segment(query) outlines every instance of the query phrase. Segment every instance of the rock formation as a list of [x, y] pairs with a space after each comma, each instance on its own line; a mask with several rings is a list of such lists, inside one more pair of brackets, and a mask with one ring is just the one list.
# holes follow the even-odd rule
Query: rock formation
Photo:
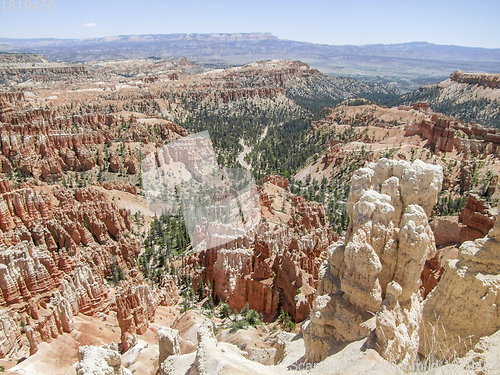
[[427, 142], [427, 146], [434, 150], [445, 152], [451, 152], [455, 150], [459, 153], [471, 154], [476, 156], [483, 155], [491, 155], [500, 156], [500, 134], [498, 130], [481, 126], [474, 123], [466, 124], [458, 120], [439, 113], [435, 113], [430, 117], [410, 124], [405, 127], [405, 136], [421, 135]]
[[[327, 225], [325, 212], [322, 204], [306, 202], [304, 198], [282, 191], [289, 196], [292, 203], [291, 217], [286, 226], [272, 228], [268, 222], [262, 223], [251, 233], [243, 234], [225, 227], [219, 223], [216, 229], [209, 227], [215, 223], [206, 223], [207, 228], [199, 230], [200, 242], [207, 233], [211, 233], [207, 249], [200, 252], [196, 257], [192, 256], [188, 264], [195, 269], [197, 264], [201, 264], [203, 268], [202, 274], [193, 272], [196, 283], [200, 280], [211, 285], [215, 301], [227, 302], [232, 309], [240, 310], [248, 303], [249, 308], [264, 313], [269, 319], [277, 313], [279, 291], [281, 306], [296, 321], [303, 321], [310, 313], [318, 281], [318, 274], [321, 263], [325, 260], [327, 247], [339, 236]], [[216, 242], [217, 235], [225, 237], [223, 243]], [[282, 179], [273, 178], [279, 184], [285, 184]], [[260, 196], [267, 194], [261, 190]]]
[[[187, 131], [176, 124], [167, 121], [144, 125], [136, 123], [130, 125], [130, 131], [125, 131], [117, 125], [118, 119], [103, 113], [101, 108], [94, 108], [94, 112], [82, 109], [78, 112], [67, 107], [31, 108], [22, 93], [5, 93], [0, 99], [0, 172], [20, 171], [24, 174], [45, 181], [60, 181], [65, 171], [87, 171], [98, 165], [102, 166], [104, 162], [103, 151], [105, 144], [110, 144], [119, 137], [126, 141], [150, 143], [148, 135], [152, 132], [157, 134], [158, 141], [166, 141], [174, 139], [181, 135], [188, 135]], [[139, 170], [139, 164], [135, 153], [128, 148], [122, 157], [112, 148], [108, 158], [110, 172], [118, 173], [123, 165], [129, 174], [136, 174]]]
[[21, 344], [21, 335], [17, 325], [15, 321], [4, 311], [0, 309], [0, 358], [4, 358], [11, 353], [16, 351], [20, 348]]
[[269, 175], [265, 177], [265, 182], [269, 182], [284, 189], [287, 189], [289, 184], [289, 180], [280, 176], [274, 175]]
[[160, 287], [157, 291], [156, 299], [159, 305], [164, 306], [175, 306], [178, 302], [180, 298], [179, 291], [173, 280], [172, 276], [168, 274], [165, 274], [161, 282]]
[[434, 233], [436, 246], [447, 246], [453, 244], [461, 245], [464, 241], [471, 241], [485, 236], [493, 226], [496, 218], [495, 217], [489, 203], [485, 200], [480, 198], [477, 194], [469, 193], [465, 207], [462, 209], [457, 222], [456, 217], [435, 217], [430, 225]]
[[78, 351], [78, 360], [79, 362], [76, 366], [76, 375], [94, 375], [98, 374], [115, 375], [132, 375], [132, 372], [122, 366], [121, 356], [118, 351], [118, 346], [112, 342], [110, 345], [94, 346], [88, 345], [80, 347]]
[[[133, 264], [139, 252], [140, 244], [131, 234], [128, 213], [107, 200], [103, 194], [89, 189], [78, 189], [71, 191], [56, 185], [49, 194], [40, 192], [34, 187], [24, 183], [19, 189], [3, 183], [0, 198], [0, 290], [0, 306], [15, 318], [15, 326], [20, 335], [20, 321], [26, 321], [26, 332], [32, 354], [36, 351], [36, 345], [43, 341], [50, 341], [64, 332], [70, 332], [73, 328], [73, 316], [79, 313], [90, 315], [100, 312], [108, 313], [112, 302], [104, 278], [112, 276], [112, 267], [119, 267], [126, 270]], [[144, 317], [135, 314], [136, 320], [135, 326], [141, 326], [151, 317], [149, 312]], [[9, 329], [5, 329], [8, 335], [12, 337]], [[154, 306], [149, 302], [148, 307]]]
[[332, 165], [337, 166], [341, 164], [344, 160], [346, 156], [346, 154], [344, 150], [343, 152], [341, 145], [337, 144], [336, 144], [329, 148], [325, 154], [322, 158], [322, 162], [327, 166]]
[[450, 79], [457, 82], [483, 86], [491, 88], [500, 88], [500, 74], [473, 73], [466, 73], [462, 71], [458, 70], [450, 74]]
[[174, 355], [181, 355], [179, 332], [177, 330], [166, 327], [161, 327], [158, 329], [159, 347], [159, 363], [160, 367], [167, 357]]
[[135, 195], [137, 194], [137, 187], [133, 185], [127, 184], [122, 184], [117, 181], [106, 181], [102, 183], [102, 187], [106, 189], [107, 190], [113, 190], [124, 191], [132, 194]]
[[188, 375], [197, 375], [214, 373], [218, 373], [226, 366], [221, 360], [222, 356], [222, 352], [214, 335], [213, 330], [213, 323], [206, 319], [200, 328], [199, 328], [197, 336], [198, 342], [198, 347], [195, 360]]
[[423, 270], [420, 277], [421, 281], [421, 285], [420, 290], [422, 297], [425, 298], [436, 286], [440, 280], [444, 271], [444, 268], [441, 264], [438, 252], [434, 257], [429, 259], [425, 262]]
[[274, 365], [277, 365], [283, 361], [284, 359], [288, 354], [290, 343], [293, 337], [293, 334], [290, 334], [286, 332], [279, 332], [276, 338], [276, 353], [274, 363]]
[[480, 198], [475, 194], [472, 193], [468, 195], [466, 204], [459, 216], [460, 221], [466, 226], [461, 228], [460, 235], [461, 242], [470, 241], [486, 236], [490, 230], [494, 226], [495, 218], [490, 209], [490, 205], [485, 200]]
[[156, 302], [152, 293], [148, 285], [140, 283], [137, 278], [138, 274], [136, 270], [132, 269], [129, 273], [130, 281], [121, 281], [116, 292], [117, 317], [121, 332], [121, 337], [123, 349], [125, 352], [137, 343], [137, 339], [136, 334], [144, 334], [149, 326], [149, 322], [154, 321], [154, 316], [156, 309]]
[[500, 327], [500, 316], [497, 307], [500, 302], [498, 280], [500, 273], [498, 254], [500, 250], [500, 223], [498, 219], [486, 237], [465, 242], [460, 247], [458, 259], [454, 259], [447, 262], [444, 273], [437, 287], [432, 291], [424, 302], [423, 316], [425, 323], [421, 328], [420, 339], [420, 350], [422, 354], [448, 360], [463, 355], [469, 350], [484, 336], [493, 335]]
[[[198, 346], [195, 359], [189, 371], [188, 375], [216, 374], [220, 373], [223, 369], [229, 373], [238, 373], [242, 370], [250, 370], [243, 365], [237, 363], [232, 359], [234, 357], [225, 353], [227, 351], [222, 348], [214, 334], [213, 329], [213, 323], [207, 319], [203, 323], [198, 330], [197, 336]], [[162, 365], [160, 374], [169, 374], [172, 367], [172, 364], [167, 360]]]
[[418, 347], [418, 331], [422, 307], [419, 300], [420, 277], [425, 261], [435, 255], [434, 237], [427, 221], [441, 187], [443, 176], [442, 168], [418, 160], [413, 163], [383, 159], [359, 170], [353, 175], [351, 189], [348, 200], [348, 210], [351, 221], [344, 242], [335, 243], [328, 248], [329, 260], [322, 269], [316, 298], [310, 320], [304, 324], [304, 336], [307, 361], [321, 361], [330, 353], [336, 343], [354, 341], [367, 336], [373, 329], [376, 348], [383, 357], [397, 363], [410, 363], [416, 358]]
[[0, 83], [8, 86], [14, 83], [18, 84], [26, 81], [37, 82], [35, 81], [44, 82], [51, 80], [55, 80], [63, 78], [67, 80], [80, 76], [87, 77], [89, 73], [86, 67], [80, 64], [68, 64], [52, 62], [45, 59], [42, 55], [34, 54], [13, 53], [11, 54], [4, 54], [0, 59]]
[[436, 246], [447, 246], [455, 244], [460, 244], [463, 242], [461, 236], [461, 232], [464, 225], [459, 223], [457, 217], [435, 216], [430, 224], [432, 230], [434, 234]]

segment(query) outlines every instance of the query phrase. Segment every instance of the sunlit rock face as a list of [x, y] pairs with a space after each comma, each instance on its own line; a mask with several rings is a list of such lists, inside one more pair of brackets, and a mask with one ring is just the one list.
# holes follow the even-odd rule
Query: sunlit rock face
[[475, 345], [484, 336], [490, 336], [500, 328], [500, 315], [497, 307], [500, 302], [499, 298], [500, 262], [499, 256], [500, 250], [500, 223], [497, 217], [496, 223], [485, 237], [471, 241], [464, 242], [460, 247], [458, 259], [451, 260], [446, 264], [444, 273], [439, 283], [424, 302], [423, 315], [425, 323], [421, 328], [420, 339], [420, 350], [422, 354], [435, 356], [442, 359], [447, 359], [463, 355]]
[[322, 270], [316, 298], [309, 322], [304, 324], [304, 337], [306, 348], [306, 356], [309, 361], [321, 361], [327, 357], [335, 343], [353, 341], [365, 337], [374, 330], [377, 349], [381, 355], [392, 362], [401, 363], [411, 362], [416, 358], [418, 349], [418, 330], [421, 321], [422, 307], [419, 298], [420, 276], [426, 260], [433, 257], [436, 252], [434, 236], [428, 224], [428, 219], [442, 185], [443, 173], [441, 166], [430, 165], [418, 160], [413, 163], [383, 159], [357, 171], [353, 177], [348, 203], [350, 222], [345, 241], [335, 243], [328, 248], [329, 259]]

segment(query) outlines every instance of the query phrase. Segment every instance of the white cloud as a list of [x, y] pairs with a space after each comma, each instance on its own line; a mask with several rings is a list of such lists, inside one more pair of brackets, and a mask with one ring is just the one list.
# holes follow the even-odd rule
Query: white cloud
[[85, 23], [85, 24], [81, 26], [84, 28], [90, 28], [95, 27], [98, 25], [94, 23]]

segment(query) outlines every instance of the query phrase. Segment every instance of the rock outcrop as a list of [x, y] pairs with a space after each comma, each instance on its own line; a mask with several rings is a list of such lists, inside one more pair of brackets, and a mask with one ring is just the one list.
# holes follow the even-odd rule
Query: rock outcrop
[[125, 352], [137, 343], [137, 334], [144, 334], [149, 326], [149, 322], [154, 321], [154, 316], [156, 309], [156, 302], [152, 293], [148, 285], [140, 283], [137, 278], [137, 271], [133, 268], [129, 273], [130, 278], [129, 281], [121, 281], [116, 292], [117, 317], [121, 332], [121, 337], [123, 349]]
[[454, 244], [460, 245], [466, 241], [471, 241], [485, 236], [493, 226], [495, 222], [495, 217], [489, 203], [474, 193], [469, 193], [465, 207], [462, 210], [458, 218], [454, 217], [435, 217], [430, 225], [434, 233], [436, 246], [446, 246]]
[[436, 247], [445, 246], [456, 244], [461, 244], [462, 242], [461, 232], [464, 225], [458, 222], [458, 217], [440, 216], [435, 216], [430, 224], [432, 230], [434, 234]]
[[265, 178], [265, 182], [269, 182], [283, 189], [287, 189], [289, 185], [289, 180], [280, 176], [276, 175], [267, 175]]
[[274, 365], [277, 365], [281, 363], [285, 358], [288, 354], [290, 348], [290, 343], [293, 337], [293, 334], [290, 334], [286, 332], [279, 332], [276, 338], [276, 353], [274, 361]]
[[482, 86], [492, 88], [500, 88], [500, 74], [473, 73], [466, 73], [462, 71], [458, 70], [450, 74], [450, 79], [456, 82]]
[[210, 320], [205, 319], [197, 330], [197, 338], [198, 344], [194, 360], [188, 368], [185, 356], [170, 356], [160, 365], [160, 375], [175, 374], [181, 373], [191, 375], [228, 374], [249, 374], [264, 375], [272, 371], [271, 368], [245, 358], [246, 353], [237, 348], [236, 346], [228, 343], [218, 341], [214, 334], [214, 325]]
[[167, 274], [163, 278], [161, 282], [160, 287], [157, 291], [156, 299], [159, 305], [164, 306], [175, 306], [179, 302], [180, 296], [179, 291], [171, 275]]
[[158, 329], [159, 347], [159, 362], [160, 368], [165, 359], [172, 355], [181, 355], [179, 332], [177, 330], [162, 326]]
[[332, 165], [337, 166], [341, 164], [345, 159], [346, 155], [345, 151], [342, 150], [342, 146], [338, 144], [335, 144], [330, 147], [327, 151], [322, 158], [322, 162], [327, 166]]
[[188, 375], [214, 374], [219, 373], [225, 366], [222, 360], [222, 352], [213, 331], [213, 323], [206, 319], [199, 329], [197, 334], [198, 344], [198, 348], [196, 352], [195, 360]]
[[112, 342], [110, 345], [94, 346], [88, 345], [80, 347], [78, 351], [78, 359], [79, 363], [76, 366], [76, 375], [94, 375], [98, 374], [115, 375], [132, 375], [132, 372], [122, 366], [121, 356], [118, 351], [118, 346]]
[[425, 298], [436, 286], [440, 280], [444, 271], [444, 267], [442, 266], [439, 257], [438, 253], [432, 258], [428, 259], [425, 263], [424, 268], [422, 272], [420, 277], [421, 281], [421, 285], [420, 289], [422, 297]]
[[[132, 123], [129, 130], [122, 129], [113, 115], [105, 114], [100, 107], [72, 109], [63, 106], [59, 107], [32, 108], [22, 93], [5, 93], [0, 100], [0, 172], [19, 171], [25, 175], [46, 181], [61, 181], [65, 172], [69, 170], [77, 172], [91, 170], [97, 165], [101, 166], [105, 163], [103, 149], [118, 138], [128, 141], [139, 142], [146, 144], [150, 142], [148, 135], [154, 132], [158, 140], [163, 142], [187, 135], [187, 131], [176, 124], [166, 121], [150, 124]], [[123, 158], [112, 148], [108, 154], [109, 171], [116, 173], [124, 166], [126, 173], [135, 174], [140, 170], [137, 155], [129, 149], [125, 150]]]
[[8, 86], [15, 84], [21, 84], [27, 81], [36, 82], [46, 82], [52, 80], [69, 80], [73, 78], [84, 77], [88, 77], [89, 72], [85, 66], [80, 64], [72, 64], [58, 63], [49, 61], [42, 56], [37, 54], [10, 53], [3, 55], [0, 59], [0, 84]]
[[41, 192], [34, 186], [24, 184], [18, 189], [3, 183], [0, 198], [0, 290], [0, 306], [15, 318], [18, 334], [21, 330], [20, 325], [24, 320], [26, 334], [33, 354], [39, 342], [51, 340], [64, 332], [70, 332], [73, 328], [73, 316], [79, 313], [90, 315], [100, 312], [108, 313], [112, 303], [104, 277], [111, 277], [113, 266], [127, 271], [135, 261], [140, 249], [140, 244], [130, 232], [130, 223], [127, 211], [121, 210], [113, 203], [109, 202], [103, 194], [89, 189], [76, 189], [72, 191], [56, 185], [50, 192]]
[[322, 269], [316, 298], [310, 320], [304, 324], [304, 335], [307, 361], [322, 361], [329, 354], [336, 343], [354, 341], [367, 336], [373, 329], [376, 348], [383, 357], [397, 363], [410, 363], [416, 358], [418, 347], [418, 332], [422, 307], [419, 301], [420, 277], [425, 261], [435, 255], [434, 236], [428, 224], [428, 217], [437, 199], [437, 194], [441, 189], [443, 174], [441, 167], [423, 163], [420, 159], [412, 163], [382, 159], [377, 163], [372, 163], [354, 173], [348, 201], [348, 210], [351, 221], [344, 242], [335, 243], [328, 248], [329, 260]]
[[429, 295], [424, 303], [423, 315], [425, 323], [421, 328], [420, 339], [420, 350], [423, 355], [430, 355], [446, 360], [463, 355], [475, 345], [481, 337], [491, 335], [500, 329], [500, 314], [497, 308], [499, 303], [500, 289], [498, 281], [500, 276], [500, 264], [498, 258], [498, 254], [500, 250], [500, 223], [498, 219], [486, 237], [465, 242], [460, 247], [458, 259], [454, 259], [447, 262], [444, 273], [438, 285]]
[[468, 197], [466, 204], [459, 216], [460, 222], [466, 226], [461, 228], [460, 235], [461, 242], [470, 241], [483, 237], [488, 234], [488, 233], [495, 223], [495, 216], [491, 213], [490, 206], [486, 201], [475, 194], [470, 193]]
[[3, 358], [9, 355], [10, 353], [15, 352], [21, 347], [21, 335], [15, 320], [13, 320], [5, 311], [1, 310], [0, 311], [0, 358]]
[[[318, 281], [318, 274], [321, 264], [326, 258], [326, 248], [339, 237], [327, 224], [325, 211], [321, 204], [308, 202], [303, 198], [283, 191], [284, 194], [289, 194], [292, 205], [289, 222], [285, 226], [272, 228], [268, 222], [260, 223], [252, 233], [242, 233], [230, 229], [219, 223], [207, 223], [200, 229], [198, 241], [202, 241], [209, 232], [211, 237], [207, 239], [207, 249], [190, 258], [188, 264], [195, 270], [200, 263], [203, 267], [202, 273], [192, 272], [197, 285], [198, 279], [212, 287], [214, 300], [228, 303], [231, 308], [240, 311], [247, 303], [249, 308], [264, 313], [270, 320], [277, 312], [279, 292], [281, 305], [297, 323], [305, 319], [310, 313]], [[275, 178], [274, 182], [283, 185], [285, 181]], [[217, 242], [217, 236], [223, 236], [223, 241]]]
[[442, 152], [451, 152], [455, 150], [459, 153], [463, 153], [467, 155], [484, 156], [489, 155], [500, 156], [500, 134], [498, 130], [494, 128], [483, 127], [474, 123], [466, 124], [454, 118], [449, 117], [439, 113], [435, 113], [429, 118], [425, 118], [420, 121], [405, 126], [405, 136], [419, 135], [428, 141], [426, 146], [434, 150]]

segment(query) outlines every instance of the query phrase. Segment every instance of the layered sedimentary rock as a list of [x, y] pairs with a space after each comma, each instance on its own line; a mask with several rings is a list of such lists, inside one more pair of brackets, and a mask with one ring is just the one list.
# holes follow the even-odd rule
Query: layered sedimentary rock
[[148, 134], [155, 133], [158, 141], [167, 141], [189, 133], [175, 123], [165, 121], [158, 123], [148, 124], [132, 123], [127, 131], [118, 125], [119, 120], [108, 114], [103, 113], [100, 107], [74, 109], [66, 107], [31, 108], [22, 93], [4, 93], [0, 101], [0, 172], [19, 171], [26, 175], [46, 181], [60, 181], [67, 170], [78, 171], [87, 171], [108, 161], [110, 172], [118, 173], [123, 166], [128, 174], [136, 174], [139, 170], [139, 164], [135, 152], [127, 148], [122, 156], [113, 149], [110, 150], [106, 160], [103, 152], [105, 145], [110, 144], [120, 138], [127, 141], [150, 143]]
[[175, 306], [178, 302], [180, 298], [179, 291], [172, 277], [168, 274], [166, 274], [161, 281], [160, 287], [157, 291], [156, 299], [159, 305], [164, 306]]
[[130, 272], [130, 281], [121, 281], [116, 292], [117, 319], [121, 330], [121, 338], [124, 351], [128, 350], [137, 343], [137, 339], [136, 334], [144, 334], [149, 326], [149, 322], [154, 321], [154, 316], [156, 309], [156, 301], [152, 292], [147, 284], [143, 284], [137, 281], [137, 271], [133, 268]]
[[[295, 321], [302, 321], [309, 315], [317, 286], [319, 269], [326, 256], [326, 248], [339, 237], [327, 224], [325, 211], [321, 204], [306, 202], [304, 198], [282, 191], [289, 196], [292, 204], [291, 217], [287, 225], [273, 227], [267, 222], [261, 223], [251, 233], [241, 232], [218, 223], [207, 223], [196, 234], [197, 242], [202, 241], [208, 232], [207, 249], [200, 252], [196, 257], [192, 256], [188, 263], [194, 270], [199, 263], [204, 267], [201, 274], [193, 272], [197, 282], [209, 283], [213, 290], [213, 298], [218, 301], [227, 302], [232, 309], [241, 310], [247, 303], [250, 308], [266, 314], [269, 318], [276, 314], [278, 306], [278, 293], [280, 296], [281, 308], [288, 312]], [[285, 181], [277, 178], [270, 178], [277, 183], [286, 186]], [[264, 190], [260, 190], [260, 199], [267, 194]], [[224, 240], [218, 241], [218, 237], [222, 236]]]
[[458, 70], [450, 74], [450, 79], [457, 82], [483, 86], [491, 88], [500, 88], [500, 74], [473, 73], [466, 73], [462, 71]]
[[500, 249], [500, 223], [498, 219], [486, 237], [471, 241], [464, 242], [460, 248], [458, 258], [447, 262], [444, 273], [438, 285], [429, 295], [424, 303], [423, 316], [426, 323], [421, 327], [420, 340], [420, 350], [422, 354], [435, 356], [444, 360], [463, 355], [475, 345], [481, 337], [491, 335], [500, 328], [500, 314], [498, 310], [500, 291], [499, 281], [500, 277], [500, 264], [498, 256]]
[[135, 195], [137, 194], [137, 187], [133, 185], [127, 184], [121, 184], [120, 182], [116, 181], [106, 181], [102, 183], [102, 187], [106, 189], [107, 190], [113, 190], [124, 191], [132, 194]]
[[420, 277], [421, 281], [421, 285], [420, 290], [422, 297], [425, 298], [436, 286], [440, 280], [444, 271], [444, 267], [442, 266], [439, 258], [439, 254], [437, 254], [432, 258], [428, 259], [425, 263], [424, 268], [422, 272]]
[[322, 160], [327, 166], [332, 165], [337, 166], [341, 164], [344, 160], [346, 156], [346, 152], [342, 150], [342, 146], [338, 144], [335, 144], [329, 148], [325, 154], [322, 158]]
[[98, 312], [108, 312], [112, 303], [109, 297], [108, 288], [103, 279], [110, 276], [113, 265], [126, 270], [133, 264], [140, 250], [140, 244], [131, 234], [128, 213], [107, 200], [103, 194], [87, 189], [78, 189], [71, 191], [57, 185], [49, 192], [41, 192], [27, 183], [16, 189], [2, 183], [0, 226], [1, 230], [0, 249], [0, 304], [5, 311], [15, 312], [17, 329], [20, 333], [20, 322], [24, 321], [32, 355], [39, 342], [51, 340], [64, 332], [70, 332], [73, 328], [73, 316], [79, 313], [91, 315]]
[[287, 189], [289, 184], [289, 180], [280, 176], [276, 175], [269, 175], [265, 177], [265, 182], [269, 182], [284, 189]]
[[451, 152], [455, 150], [460, 153], [478, 156], [479, 154], [500, 156], [500, 134], [497, 129], [480, 126], [474, 123], [470, 124], [465, 124], [456, 119], [435, 112], [431, 117], [405, 126], [405, 136], [421, 135], [427, 142], [427, 146], [435, 150], [443, 152]]
[[430, 225], [435, 237], [435, 242], [436, 246], [446, 246], [454, 244], [460, 244], [463, 242], [461, 238], [461, 231], [464, 225], [458, 222], [458, 217], [451, 217], [443, 216], [441, 217], [434, 217]]
[[435, 217], [431, 225], [435, 238], [436, 246], [447, 246], [453, 244], [461, 245], [464, 241], [471, 241], [485, 236], [493, 226], [495, 222], [495, 217], [489, 203], [485, 200], [480, 198], [477, 194], [471, 193], [468, 196], [467, 201], [458, 218], [454, 217]]
[[132, 375], [132, 372], [122, 366], [121, 356], [118, 350], [118, 346], [112, 342], [110, 345], [94, 346], [88, 345], [80, 347], [78, 351], [78, 363], [75, 368], [77, 375], [93, 375], [97, 374], [116, 375]]
[[418, 346], [418, 331], [421, 313], [419, 298], [420, 277], [425, 261], [435, 255], [434, 236], [428, 224], [428, 217], [437, 199], [437, 194], [441, 189], [443, 174], [441, 167], [427, 164], [419, 160], [412, 163], [382, 159], [377, 163], [372, 163], [354, 173], [348, 201], [348, 210], [351, 221], [344, 241], [331, 245], [328, 249], [329, 259], [322, 270], [316, 298], [309, 322], [304, 324], [304, 337], [306, 348], [306, 356], [309, 361], [322, 361], [336, 342], [347, 342], [364, 338], [375, 328], [374, 338], [377, 350], [385, 358], [398, 363], [410, 363], [416, 358]]
[[7, 313], [0, 309], [0, 358], [4, 358], [11, 353], [17, 351], [21, 346], [21, 335], [16, 321], [11, 318]]
[[493, 226], [496, 218], [491, 213], [490, 206], [486, 201], [480, 198], [475, 194], [469, 194], [466, 205], [459, 216], [460, 221], [465, 225], [460, 232], [461, 242], [471, 241], [484, 236], [488, 233]]

